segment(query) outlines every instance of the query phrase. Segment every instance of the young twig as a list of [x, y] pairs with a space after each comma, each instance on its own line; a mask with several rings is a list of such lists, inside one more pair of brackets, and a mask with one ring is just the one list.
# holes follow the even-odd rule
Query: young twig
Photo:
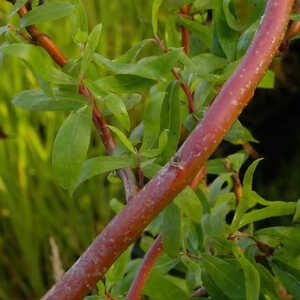
[[[182, 45], [187, 56], [188, 54], [189, 56], [189, 50], [190, 52], [189, 45], [189, 30], [183, 26], [181, 27], [182, 41]], [[184, 5], [181, 9], [181, 14], [185, 17], [189, 18], [189, 20], [191, 16], [189, 15], [190, 5]]]
[[224, 165], [228, 172], [232, 172], [233, 173], [232, 178], [234, 182], [234, 191], [236, 198], [236, 199], [238, 203], [241, 201], [242, 197], [242, 185], [239, 177], [239, 173], [238, 172], [233, 170], [231, 166], [230, 161], [227, 159], [224, 160]]
[[[116, 145], [111, 132], [105, 120], [102, 116], [96, 105], [93, 96], [86, 86], [85, 88], [81, 77], [80, 82], [79, 91], [82, 95], [86, 96], [93, 108], [93, 120], [95, 127], [96, 127], [108, 154], [111, 155], [114, 150]], [[31, 37], [31, 41], [44, 48], [58, 65], [62, 68], [67, 62], [67, 58], [63, 54], [56, 44], [52, 40], [52, 39], [45, 34], [41, 32], [37, 29], [35, 25], [31, 25], [26, 28]], [[117, 171], [123, 183], [125, 191], [127, 202], [138, 193], [139, 189], [137, 185], [135, 176], [130, 168], [124, 168]], [[26, 6], [20, 7], [19, 13], [20, 17], [24, 16], [28, 11]], [[15, 4], [16, 0], [7, 0], [13, 4]]]

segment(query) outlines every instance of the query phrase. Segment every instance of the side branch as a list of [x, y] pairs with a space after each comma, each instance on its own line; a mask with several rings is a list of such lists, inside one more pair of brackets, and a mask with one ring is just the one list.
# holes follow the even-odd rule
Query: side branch
[[[96, 105], [93, 97], [90, 91], [84, 85], [81, 80], [79, 88], [79, 93], [86, 96], [93, 108], [93, 121], [96, 128], [98, 132], [101, 137], [103, 143], [108, 154], [111, 155], [114, 150], [116, 145], [111, 132], [105, 120], [102, 116]], [[42, 32], [34, 25], [31, 25], [26, 28], [32, 39], [31, 41], [44, 48], [56, 63], [61, 67], [62, 67], [67, 63], [67, 59], [58, 47], [52, 40], [52, 39]], [[136, 181], [135, 175], [130, 168], [124, 168], [118, 170], [118, 174], [123, 182], [124, 187], [127, 201], [128, 201], [137, 194], [139, 190]], [[20, 7], [19, 13], [20, 17], [21, 17], [28, 13], [26, 6]], [[7, 0], [13, 4], [15, 4], [16, 0]]]
[[209, 110], [200, 123], [181, 147], [177, 154], [181, 157], [182, 169], [175, 168], [170, 162], [142, 189], [108, 225], [74, 265], [63, 277], [42, 299], [46, 300], [80, 300], [86, 295], [120, 255], [133, 242], [137, 239], [144, 229], [167, 204], [187, 185], [200, 169], [203, 164], [216, 148], [253, 95], [255, 89], [268, 67], [282, 40], [288, 22], [293, 0], [269, 0], [266, 9], [264, 17], [252, 43], [237, 69], [224, 85]]

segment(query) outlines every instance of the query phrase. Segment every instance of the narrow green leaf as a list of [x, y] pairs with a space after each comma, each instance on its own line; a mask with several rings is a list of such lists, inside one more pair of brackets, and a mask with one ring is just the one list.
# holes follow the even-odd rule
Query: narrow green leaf
[[73, 5], [74, 4], [75, 8], [71, 16], [71, 20], [73, 33], [73, 38], [76, 44], [77, 43], [82, 43], [82, 44], [86, 42], [88, 38], [88, 20], [87, 15], [85, 9], [81, 0], [72, 0]]
[[121, 75], [117, 75], [104, 77], [94, 82], [102, 89], [115, 93], [130, 93], [139, 91], [145, 89], [149, 88], [154, 85], [156, 81], [138, 76], [134, 75], [125, 75], [119, 74]]
[[243, 27], [238, 21], [237, 19], [231, 11], [230, 7], [232, 3], [232, 0], [224, 0], [223, 2], [223, 6], [224, 12], [226, 19], [227, 23], [231, 29], [235, 30], [236, 31], [241, 31]]
[[168, 141], [167, 145], [160, 158], [163, 163], [167, 162], [174, 154], [176, 152], [178, 145], [180, 136], [181, 124], [180, 107], [180, 103], [178, 95], [179, 89], [179, 85], [178, 81], [172, 81], [167, 88], [167, 93], [163, 101], [160, 118], [161, 118], [160, 124], [161, 130], [168, 130]]
[[226, 56], [230, 61], [234, 61], [236, 56], [236, 51], [237, 41], [238, 41], [236, 32], [231, 29], [227, 23], [226, 20], [223, 8], [223, 0], [217, 0], [217, 6], [215, 19], [218, 38], [223, 51], [226, 55]]
[[143, 142], [142, 146], [140, 150], [142, 152], [148, 149], [152, 149], [155, 145], [160, 132], [160, 117], [161, 109], [163, 101], [165, 94], [164, 92], [156, 92], [158, 93], [151, 94], [150, 97], [149, 101], [147, 104], [144, 115], [144, 133]]
[[172, 203], [171, 203], [165, 208], [164, 212], [163, 217], [162, 238], [163, 236], [162, 242], [164, 250], [170, 257], [175, 257], [179, 255], [182, 240], [181, 227], [181, 219], [180, 210], [177, 206]]
[[129, 157], [124, 157], [104, 156], [99, 156], [88, 160], [84, 162], [81, 173], [80, 177], [76, 185], [76, 187], [80, 185], [83, 182], [95, 176], [109, 172], [118, 169], [128, 167], [134, 167], [136, 166], [136, 162], [135, 158]]
[[294, 21], [300, 21], [300, 14], [299, 13], [297, 14], [292, 14], [290, 15], [290, 19]]
[[55, 98], [53, 98], [45, 94], [44, 90], [37, 89], [39, 90], [27, 90], [20, 93], [13, 98], [12, 103], [17, 106], [26, 109], [40, 111], [68, 111], [75, 110], [87, 104], [87, 99], [84, 97], [77, 94], [67, 94], [55, 89], [53, 91]]
[[244, 273], [245, 282], [246, 290], [246, 300], [259, 300], [260, 290], [260, 278], [259, 273], [256, 269], [254, 265], [243, 255], [237, 247], [233, 248], [234, 255], [241, 265]]
[[31, 10], [25, 15], [21, 18], [20, 25], [21, 27], [25, 27], [34, 24], [38, 24], [49, 21], [53, 21], [67, 16], [71, 14], [74, 8], [74, 6], [67, 2], [61, 2], [55, 1], [57, 2], [47, 2], [42, 5], [35, 7]]
[[211, 184], [209, 188], [208, 197], [210, 206], [213, 207], [214, 207], [219, 196], [223, 194], [228, 192], [228, 189], [226, 188], [222, 188], [226, 181], [230, 178], [232, 174], [228, 173], [224, 174], [222, 174], [215, 179]]
[[212, 39], [212, 33], [209, 27], [206, 26], [196, 21], [194, 21], [190, 20], [185, 17], [181, 17], [179, 18], [181, 25], [182, 25], [188, 29], [193, 33], [204, 43], [206, 47], [210, 48], [211, 47]]
[[128, 150], [135, 154], [136, 154], [136, 151], [134, 147], [130, 141], [122, 131], [121, 131], [117, 128], [113, 126], [108, 126], [111, 130], [112, 131], [117, 135], [120, 140]]
[[152, 24], [154, 36], [157, 37], [158, 31], [158, 19], [159, 11], [160, 7], [164, 0], [154, 0], [152, 8]]
[[274, 272], [276, 276], [284, 286], [288, 292], [293, 298], [294, 299], [300, 299], [300, 280], [299, 280], [293, 275], [288, 272], [282, 270], [278, 265], [271, 261], [270, 263], [273, 271]]
[[90, 140], [91, 126], [91, 118], [92, 116], [90, 108], [85, 108], [73, 113], [71, 113], [59, 130], [54, 143], [52, 158], [52, 162], [57, 180], [61, 186], [67, 189], [71, 189], [77, 182], [80, 176], [81, 172], [87, 152]]
[[273, 71], [269, 70], [265, 73], [265, 74], [261, 81], [260, 82], [258, 86], [258, 88], [273, 89], [275, 85], [275, 73]]
[[163, 152], [167, 145], [168, 141], [168, 132], [169, 131], [165, 130], [160, 134], [158, 144], [158, 148], [152, 149], [147, 149], [140, 152], [140, 155], [150, 158], [158, 156]]
[[224, 160], [222, 159], [210, 159], [209, 161], [208, 159], [206, 166], [206, 170], [207, 174], [213, 174], [218, 175], [223, 173], [227, 173], [228, 172], [224, 165]]
[[145, 39], [133, 47], [129, 49], [126, 53], [115, 59], [114, 62], [121, 63], [129, 64], [134, 62], [137, 57], [143, 48], [148, 44], [156, 41], [153, 39]]
[[293, 222], [296, 223], [300, 222], [300, 198], [297, 202], [296, 206], [296, 210], [295, 214], [293, 218]]
[[114, 263], [110, 268], [106, 274], [105, 276], [106, 282], [106, 287], [109, 291], [114, 285], [122, 280], [124, 276], [126, 271], [126, 267], [130, 259], [131, 249], [132, 251], [132, 246], [130, 246]]
[[295, 211], [295, 203], [291, 202], [271, 206], [266, 208], [258, 209], [257, 209], [245, 214], [241, 219], [239, 223], [238, 228], [240, 228], [248, 224], [272, 217], [280, 216], [289, 215], [293, 214]]
[[160, 80], [167, 75], [169, 75], [170, 70], [174, 67], [178, 60], [182, 52], [182, 49], [175, 49], [165, 54], [158, 56], [147, 57], [140, 60], [134, 64], [128, 64], [115, 62], [108, 59], [96, 53], [94, 55], [94, 59], [96, 63], [103, 65], [115, 73], [120, 74], [134, 75], [154, 80]]
[[84, 75], [87, 69], [88, 65], [88, 64], [92, 58], [93, 55], [100, 41], [100, 39], [102, 31], [102, 24], [99, 24], [95, 26], [89, 36], [88, 39], [84, 52], [81, 63], [80, 74], [82, 76]]
[[201, 264], [205, 270], [214, 281], [218, 287], [229, 299], [234, 300], [245, 300], [246, 293], [245, 288], [245, 283], [244, 283], [242, 270], [241, 270], [239, 265], [233, 261], [229, 262], [213, 256], [203, 255], [201, 259]]
[[48, 77], [49, 81], [55, 84], [62, 85], [75, 85], [79, 84], [79, 81], [66, 73], [52, 66], [48, 73]]
[[239, 120], [237, 120], [233, 125], [229, 132], [226, 135], [224, 139], [225, 140], [231, 143], [236, 145], [240, 144], [244, 144], [246, 142], [258, 142], [252, 135], [250, 131], [245, 127], [243, 126]]
[[120, 97], [115, 94], [110, 93], [109, 95], [104, 98], [105, 104], [107, 107], [117, 119], [120, 123], [122, 127], [128, 131], [129, 131], [131, 125], [130, 122], [129, 116], [125, 105]]
[[1, 26], [0, 29], [0, 36], [4, 33], [8, 31], [9, 29], [8, 25], [4, 25], [6, 26]]
[[188, 186], [178, 195], [176, 197], [173, 202], [180, 207], [186, 216], [190, 217], [194, 222], [200, 222], [202, 217], [203, 211], [203, 210], [201, 202], [198, 198], [194, 191]]

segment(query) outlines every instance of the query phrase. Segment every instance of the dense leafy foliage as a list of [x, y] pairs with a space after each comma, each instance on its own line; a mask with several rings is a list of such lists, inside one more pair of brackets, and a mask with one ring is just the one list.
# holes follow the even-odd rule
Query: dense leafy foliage
[[[96, 175], [111, 172], [125, 167], [138, 168], [149, 180], [171, 159], [176, 167], [180, 168], [180, 159], [173, 156], [187, 133], [192, 131], [208, 109], [222, 85], [234, 71], [251, 42], [264, 11], [266, 1], [241, 1], [219, 0], [195, 1], [153, 0], [152, 17], [141, 15], [145, 23], [152, 22], [153, 36], [136, 44], [125, 53], [111, 59], [100, 50], [101, 40], [108, 30], [99, 23], [88, 33], [88, 17], [80, 0], [68, 2], [50, 2], [40, 6], [36, 6], [21, 19], [20, 27], [52, 21], [67, 16], [71, 19], [74, 45], [80, 49], [80, 54], [66, 63], [63, 69], [58, 69], [42, 48], [33, 44], [25, 43], [6, 26], [0, 28], [0, 33], [6, 34], [6, 41], [0, 47], [0, 55], [17, 57], [22, 60], [41, 88], [22, 91], [14, 97], [13, 104], [24, 109], [39, 111], [66, 111], [70, 113], [59, 129], [53, 146], [52, 163], [57, 183], [72, 193], [82, 184]], [[238, 300], [279, 299], [284, 292], [297, 300], [300, 296], [300, 263], [299, 258], [300, 230], [297, 224], [299, 220], [299, 206], [294, 198], [289, 202], [265, 200], [252, 189], [254, 172], [260, 160], [255, 161], [248, 167], [243, 178], [241, 199], [234, 192], [237, 184], [234, 179], [251, 159], [244, 149], [228, 156], [207, 161], [208, 185], [201, 183], [196, 191], [188, 187], [148, 226], [136, 246], [146, 252], [157, 234], [162, 233], [164, 254], [160, 256], [142, 293], [152, 299], [186, 299], [201, 287], [205, 287], [210, 299], [234, 299]], [[106, 275], [105, 280], [98, 283], [98, 294], [85, 299], [102, 299], [108, 293], [117, 299], [124, 299], [132, 281], [141, 263], [141, 258], [133, 258], [133, 248], [129, 248], [115, 263]], [[87, 157], [92, 127], [92, 103], [78, 93], [79, 85], [83, 83], [90, 90], [97, 106], [105, 117], [109, 116], [109, 128], [118, 142], [111, 156]], [[238, 119], [224, 139], [231, 144], [238, 145], [257, 141]], [[260, 221], [280, 216], [289, 216], [286, 226], [260, 227]], [[138, 125], [131, 119], [131, 111], [142, 102], [145, 108], [142, 120]], [[181, 46], [181, 26], [189, 30], [189, 55]], [[269, 88], [274, 87], [274, 74], [270, 69], [258, 87]], [[184, 92], [183, 85], [193, 94], [194, 111], [189, 110], [189, 100]], [[177, 14], [182, 6], [190, 4], [189, 17]], [[117, 213], [123, 205], [113, 198], [112, 206]], [[11, 17], [25, 1], [17, 1], [16, 7], [10, 12]], [[109, 174], [110, 181], [118, 181], [113, 172]], [[137, 11], [142, 10], [141, 3], [137, 1]], [[297, 20], [298, 14], [291, 17]]]

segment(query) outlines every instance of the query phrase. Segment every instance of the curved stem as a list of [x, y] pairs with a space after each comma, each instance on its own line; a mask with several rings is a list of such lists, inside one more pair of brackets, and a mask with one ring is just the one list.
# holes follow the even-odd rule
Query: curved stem
[[[163, 253], [162, 238], [162, 234], [160, 233], [154, 242], [145, 256], [137, 275], [134, 280], [131, 286], [127, 295], [126, 300], [139, 300], [143, 289], [149, 276], [151, 271], [160, 255]], [[194, 192], [203, 178], [206, 174], [205, 167], [202, 167], [196, 176], [195, 176], [190, 185]]]
[[269, 0], [266, 9], [264, 17], [252, 43], [236, 70], [225, 83], [216, 99], [202, 120], [176, 154], [181, 157], [182, 169], [175, 168], [170, 162], [150, 181], [143, 188], [106, 227], [74, 265], [66, 272], [61, 280], [44, 296], [42, 300], [81, 300], [103, 276], [116, 259], [126, 250], [128, 246], [138, 238], [145, 228], [173, 198], [187, 186], [200, 169], [203, 164], [213, 152], [252, 97], [256, 87], [269, 66], [282, 40], [288, 22], [293, 0]]
[[[181, 27], [182, 41], [182, 45], [187, 56], [189, 53], [189, 30], [183, 26]], [[190, 7], [189, 5], [185, 5], [181, 8], [181, 12], [184, 16], [189, 17], [190, 17], [189, 12]]]

